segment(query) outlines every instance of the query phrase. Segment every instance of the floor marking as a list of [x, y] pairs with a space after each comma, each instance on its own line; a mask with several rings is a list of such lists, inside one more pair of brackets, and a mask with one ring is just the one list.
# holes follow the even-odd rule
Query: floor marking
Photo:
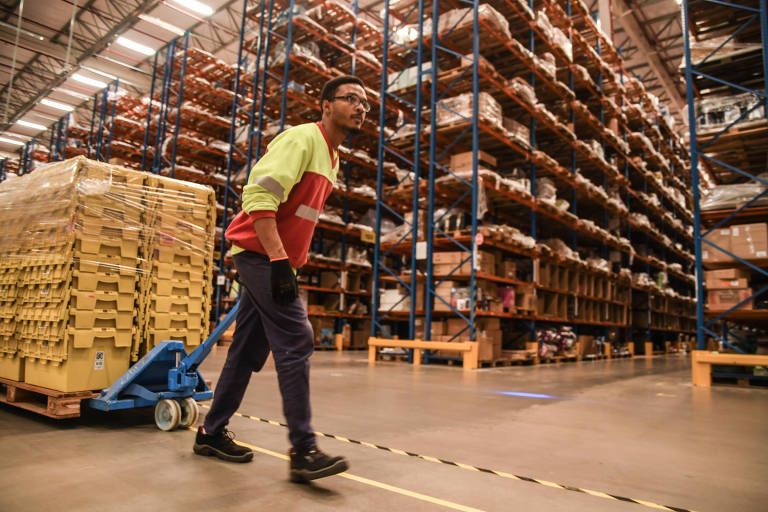
[[[508, 479], [528, 482], [552, 488], [585, 494], [611, 500], [629, 502], [650, 508], [672, 512], [696, 512], [692, 509], [670, 506], [666, 506], [643, 500], [614, 495], [598, 491], [570, 486], [524, 476], [516, 475], [499, 471], [441, 459], [434, 457], [396, 449], [326, 433], [315, 432], [316, 435], [368, 447], [401, 455], [417, 458], [431, 462], [455, 466], [459, 468], [491, 474]], [[287, 428], [286, 424], [236, 412], [235, 415], [255, 421]], [[199, 404], [203, 407], [211, 408], [207, 405]]]
[[[443, 506], [447, 508], [464, 512], [484, 512], [484, 510], [462, 505], [398, 487], [374, 480], [344, 472], [334, 476], [341, 477], [367, 485], [375, 487], [423, 501]], [[250, 449], [253, 451], [288, 461], [290, 456], [281, 453], [240, 441], [236, 440], [235, 443]], [[188, 430], [195, 432], [198, 430], [194, 427], [188, 427]]]

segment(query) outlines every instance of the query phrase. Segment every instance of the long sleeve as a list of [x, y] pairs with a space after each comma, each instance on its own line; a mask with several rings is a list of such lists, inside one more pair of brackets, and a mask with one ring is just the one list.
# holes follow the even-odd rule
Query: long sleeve
[[242, 201], [242, 210], [257, 217], [274, 216], [280, 204], [284, 202], [288, 197], [295, 184], [301, 180], [303, 174], [306, 169], [312, 154], [311, 148], [307, 146], [308, 138], [284, 137], [285, 131], [270, 143], [265, 154], [254, 166], [251, 171], [248, 184], [243, 188]]

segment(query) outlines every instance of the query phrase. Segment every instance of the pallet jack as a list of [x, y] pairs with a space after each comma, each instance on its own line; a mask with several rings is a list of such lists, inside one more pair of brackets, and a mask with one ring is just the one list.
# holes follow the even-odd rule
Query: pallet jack
[[196, 424], [199, 417], [199, 408], [196, 400], [212, 399], [213, 393], [199, 372], [198, 367], [210, 353], [213, 347], [234, 321], [239, 303], [227, 315], [218, 324], [208, 338], [191, 353], [187, 355], [182, 342], [169, 340], [160, 342], [108, 388], [104, 390], [96, 397], [87, 400], [87, 406], [104, 411], [154, 406], [154, 417], [157, 427], [164, 431], [171, 431], [178, 427], [185, 428]]

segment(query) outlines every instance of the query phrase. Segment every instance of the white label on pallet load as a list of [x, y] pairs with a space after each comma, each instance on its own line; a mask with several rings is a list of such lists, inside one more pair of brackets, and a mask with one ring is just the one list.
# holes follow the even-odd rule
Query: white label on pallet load
[[222, 275], [218, 275], [220, 276], [217, 276], [217, 285], [220, 286], [224, 286], [226, 283], [226, 276]]
[[425, 260], [427, 257], [427, 243], [423, 241], [424, 242], [417, 242], [416, 249], [416, 259], [419, 260]]
[[105, 353], [104, 351], [97, 351], [95, 355], [94, 366], [94, 370], [102, 370], [104, 369], [104, 365]]

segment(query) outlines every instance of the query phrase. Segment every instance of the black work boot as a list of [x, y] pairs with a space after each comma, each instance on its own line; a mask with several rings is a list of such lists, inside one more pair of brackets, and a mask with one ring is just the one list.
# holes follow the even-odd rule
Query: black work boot
[[248, 462], [252, 460], [253, 456], [253, 452], [249, 449], [239, 445], [234, 442], [234, 433], [225, 429], [217, 434], [205, 434], [202, 425], [198, 430], [193, 448], [195, 454], [207, 456], [214, 456], [226, 461], [235, 462]]
[[339, 456], [335, 457], [331, 457], [322, 452], [315, 446], [309, 449], [298, 453], [292, 449], [290, 452], [290, 480], [293, 482], [304, 482], [337, 474], [348, 470], [349, 465], [345, 458]]

